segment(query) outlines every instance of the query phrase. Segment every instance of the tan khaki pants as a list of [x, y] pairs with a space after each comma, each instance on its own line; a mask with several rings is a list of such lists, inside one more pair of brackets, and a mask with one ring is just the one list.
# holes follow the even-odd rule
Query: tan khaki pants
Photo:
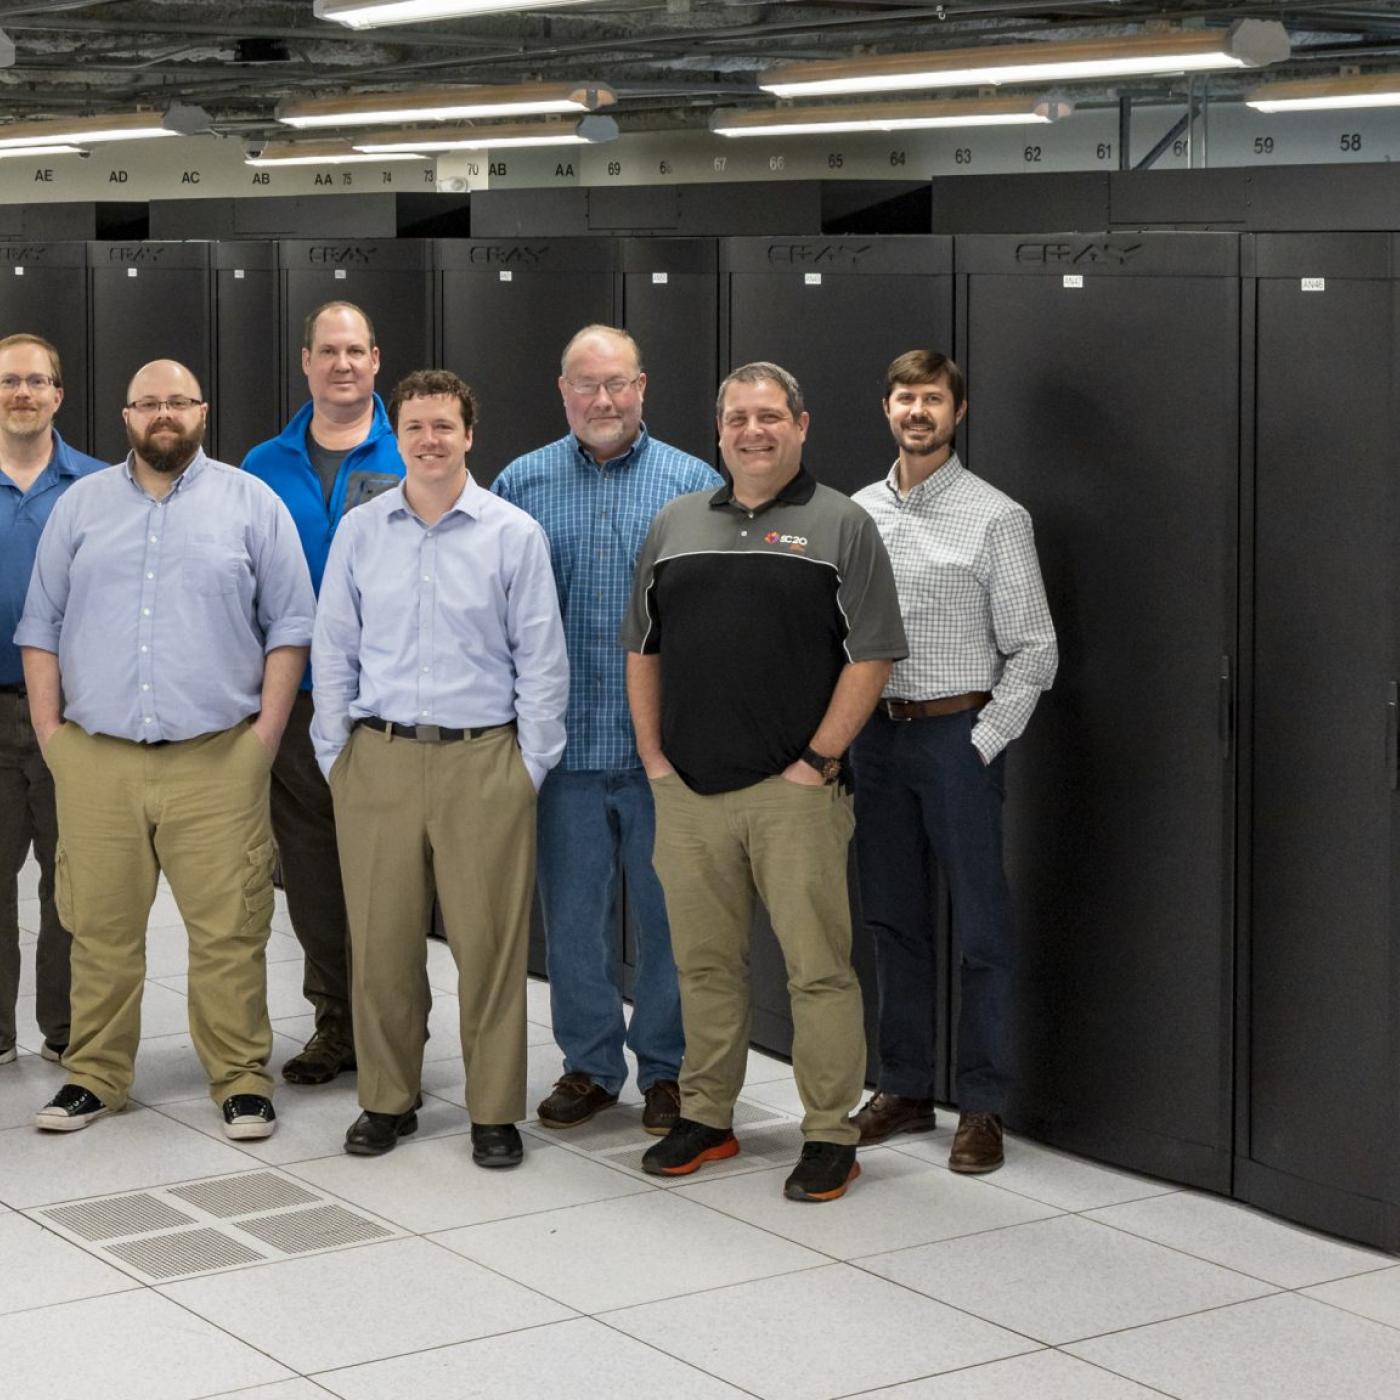
[[160, 872], [164, 870], [187, 930], [189, 942], [189, 1030], [216, 1103], [235, 1093], [271, 1095], [273, 1084], [265, 1069], [273, 1041], [266, 1005], [265, 953], [273, 905], [272, 871], [274, 859], [269, 813], [269, 756], [247, 724], [193, 739], [154, 746], [88, 733], [68, 722], [53, 735], [45, 755], [55, 778], [58, 821], [57, 902], [60, 917], [72, 933], [71, 1039], [64, 1063], [70, 1081], [90, 1090], [113, 1109], [124, 1107], [132, 1081], [145, 973], [145, 931]]
[[863, 1087], [866, 1053], [861, 992], [850, 960], [851, 930], [847, 884], [847, 850], [853, 829], [851, 799], [832, 787], [806, 787], [775, 777], [737, 791], [707, 797], [692, 792], [677, 775], [652, 782], [657, 824], [654, 863], [664, 891], [680, 985], [686, 1046], [680, 1081], [683, 1116], [716, 1128], [727, 1128], [744, 1079], [750, 1026], [749, 941], [755, 896], [762, 898], [784, 956], [794, 1025], [793, 1066], [805, 1113], [802, 1132], [810, 1140], [854, 1144], [859, 1133], [847, 1122]]
[[535, 852], [535, 793], [511, 726], [458, 742], [424, 743], [357, 728], [330, 774], [351, 941], [352, 1003], [360, 1105], [373, 1112], [404, 1113], [419, 1092], [427, 1010], [426, 943], [434, 892], [440, 902], [447, 939], [457, 965], [461, 1041], [466, 1072], [466, 1105], [474, 1123], [515, 1123], [526, 1115], [526, 967]]

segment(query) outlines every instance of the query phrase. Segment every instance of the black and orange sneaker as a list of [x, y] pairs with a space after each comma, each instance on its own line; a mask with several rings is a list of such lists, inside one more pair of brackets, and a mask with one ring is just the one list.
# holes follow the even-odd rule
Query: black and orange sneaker
[[860, 1175], [861, 1169], [856, 1159], [856, 1146], [814, 1141], [804, 1143], [798, 1163], [785, 1182], [784, 1193], [788, 1199], [819, 1202], [833, 1200], [844, 1195], [849, 1185]]
[[741, 1148], [731, 1129], [717, 1129], [680, 1116], [662, 1140], [647, 1150], [642, 1159], [643, 1169], [650, 1174], [679, 1175], [690, 1174], [708, 1162], [726, 1159], [738, 1155]]

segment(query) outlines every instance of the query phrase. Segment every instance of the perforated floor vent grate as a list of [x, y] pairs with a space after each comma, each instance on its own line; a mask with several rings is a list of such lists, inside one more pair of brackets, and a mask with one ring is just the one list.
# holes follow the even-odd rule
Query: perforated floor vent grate
[[242, 1242], [231, 1238], [212, 1227], [119, 1242], [105, 1246], [105, 1251], [138, 1269], [152, 1279], [165, 1280], [262, 1261], [265, 1257]]
[[43, 1217], [84, 1240], [99, 1241], [195, 1223], [193, 1218], [149, 1193], [140, 1193], [50, 1208], [39, 1212]]
[[210, 1215], [223, 1219], [245, 1214], [317, 1202], [321, 1197], [269, 1172], [241, 1175], [169, 1188], [169, 1193], [182, 1199]]
[[389, 1238], [392, 1232], [337, 1205], [326, 1205], [315, 1208], [236, 1221], [236, 1228], [285, 1253], [294, 1254]]

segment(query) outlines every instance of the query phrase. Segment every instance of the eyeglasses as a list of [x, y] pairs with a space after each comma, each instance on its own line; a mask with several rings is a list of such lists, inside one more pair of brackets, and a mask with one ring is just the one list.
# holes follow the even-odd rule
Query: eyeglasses
[[612, 398], [619, 397], [631, 387], [639, 382], [640, 375], [631, 378], [615, 377], [603, 381], [593, 380], [564, 380], [570, 390], [581, 397], [590, 399], [596, 396], [601, 387]]
[[53, 376], [36, 373], [25, 376], [12, 374], [0, 375], [0, 392], [13, 393], [23, 386], [35, 394], [55, 385], [56, 381]]
[[151, 397], [140, 399], [127, 404], [126, 408], [139, 414], [150, 415], [166, 408], [175, 413], [182, 413], [194, 407], [202, 405], [204, 401], [182, 395], [175, 395], [162, 399]]

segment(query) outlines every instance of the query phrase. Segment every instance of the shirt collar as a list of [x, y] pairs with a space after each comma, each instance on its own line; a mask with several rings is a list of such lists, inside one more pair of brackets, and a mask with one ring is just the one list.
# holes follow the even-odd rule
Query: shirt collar
[[[166, 499], [196, 480], [203, 472], [209, 460], [201, 446], [190, 462], [176, 478]], [[135, 479], [133, 471], [134, 449], [128, 453], [121, 466], [125, 477], [143, 494], [147, 494]]]
[[[771, 500], [765, 502], [755, 509], [754, 515], [776, 504], [802, 505], [810, 501], [815, 492], [817, 482], [804, 465], [800, 465], [798, 471]], [[732, 478], [726, 478], [725, 482], [709, 499], [710, 508], [724, 508], [732, 505], [737, 509], [746, 509], [734, 501]]]
[[[965, 471], [955, 451], [944, 464], [910, 491], [906, 499], [911, 501], [935, 498], [951, 487]], [[898, 500], [899, 494], [898, 459], [896, 459], [885, 480], [886, 487]]]
[[[487, 503], [491, 498], [490, 493], [478, 484], [468, 471], [467, 479], [461, 492], [441, 519], [458, 512], [475, 520], [480, 518]], [[419, 520], [407, 499], [405, 491], [407, 480], [406, 476], [389, 493], [393, 502], [388, 514], [405, 514]]]
[[74, 477], [79, 474], [70, 450], [56, 429], [52, 429], [52, 451], [49, 465], [58, 475]]
[[639, 428], [638, 436], [626, 452], [604, 464], [600, 464], [589, 449], [579, 440], [576, 434], [570, 434], [577, 458], [581, 464], [597, 470], [624, 468], [633, 464], [644, 451], [650, 440], [644, 421]]

